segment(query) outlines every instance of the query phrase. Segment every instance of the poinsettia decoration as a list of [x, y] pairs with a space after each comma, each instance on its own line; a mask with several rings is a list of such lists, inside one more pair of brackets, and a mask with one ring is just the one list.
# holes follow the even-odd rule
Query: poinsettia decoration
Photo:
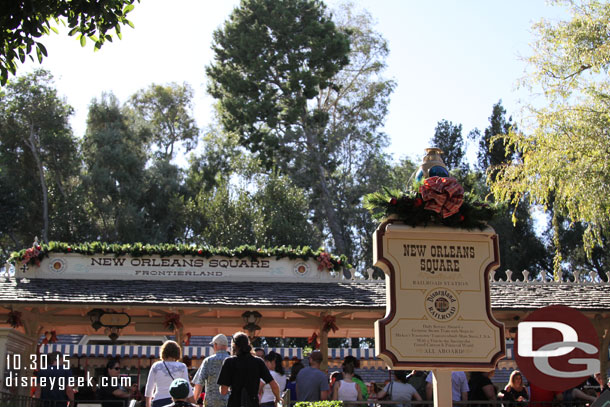
[[323, 270], [333, 270], [334, 266], [332, 263], [330, 254], [326, 252], [322, 252], [317, 258], [318, 264], [318, 270], [322, 271]]
[[41, 248], [40, 244], [32, 247], [25, 250], [25, 253], [23, 257], [23, 262], [27, 264], [28, 263], [32, 263], [38, 266], [40, 265], [40, 260]]
[[17, 328], [21, 326], [23, 326], [22, 317], [22, 313], [18, 311], [10, 311], [6, 322], [8, 324], [13, 328]]
[[165, 315], [165, 317], [164, 324], [165, 328], [171, 331], [182, 328], [183, 325], [180, 321], [180, 315], [175, 313], [169, 313]]

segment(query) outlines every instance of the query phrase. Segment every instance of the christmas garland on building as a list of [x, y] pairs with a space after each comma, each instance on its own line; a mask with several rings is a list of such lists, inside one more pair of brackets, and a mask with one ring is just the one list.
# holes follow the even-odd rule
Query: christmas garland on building
[[11, 254], [9, 261], [14, 264], [18, 261], [31, 265], [38, 265], [44, 257], [48, 257], [50, 253], [73, 253], [87, 255], [113, 255], [117, 257], [125, 255], [136, 257], [155, 255], [162, 257], [176, 256], [177, 255], [210, 258], [214, 256], [257, 259], [274, 257], [278, 259], [284, 258], [305, 260], [314, 259], [322, 266], [318, 269], [332, 271], [339, 271], [345, 268], [352, 268], [345, 255], [338, 256], [330, 254], [323, 248], [315, 250], [307, 246], [294, 248], [284, 245], [271, 248], [262, 248], [246, 245], [231, 249], [205, 246], [195, 246], [183, 244], [161, 244], [155, 245], [139, 243], [129, 244], [112, 244], [101, 242], [93, 242], [74, 244], [53, 241], [46, 244], [39, 244], [34, 248], [25, 249]]
[[[496, 206], [477, 200], [472, 194], [460, 192], [456, 187], [457, 182], [451, 178], [432, 177], [427, 179], [418, 191], [403, 191], [385, 188], [381, 191], [366, 195], [364, 205], [371, 213], [373, 218], [380, 221], [385, 218], [392, 218], [400, 220], [413, 227], [419, 226], [440, 225], [471, 230], [477, 228], [482, 230], [487, 226], [487, 222], [493, 218], [497, 211]], [[451, 184], [448, 189], [455, 192], [451, 193], [444, 189], [444, 184]]]

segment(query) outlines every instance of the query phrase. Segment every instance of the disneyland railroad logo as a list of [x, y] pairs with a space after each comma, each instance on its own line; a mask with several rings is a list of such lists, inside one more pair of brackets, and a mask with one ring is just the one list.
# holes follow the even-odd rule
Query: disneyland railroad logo
[[441, 322], [449, 321], [457, 314], [459, 307], [457, 296], [451, 291], [445, 288], [438, 288], [430, 291], [425, 297], [425, 308], [429, 315], [435, 320]]
[[450, 245], [436, 245], [414, 244], [403, 244], [403, 256], [408, 257], [421, 257], [420, 262], [420, 271], [427, 272], [431, 274], [438, 272], [460, 272], [460, 259], [475, 259], [475, 248], [472, 246]]

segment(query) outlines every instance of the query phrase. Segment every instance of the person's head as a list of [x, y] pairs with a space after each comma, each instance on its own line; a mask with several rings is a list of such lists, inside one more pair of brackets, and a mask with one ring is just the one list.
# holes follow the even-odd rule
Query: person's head
[[164, 342], [160, 349], [161, 357], [162, 361], [168, 361], [172, 360], [176, 361], [181, 358], [181, 349], [179, 345], [174, 341], [169, 340]]
[[355, 371], [353, 363], [343, 364], [342, 371], [344, 376], [351, 377], [354, 375]]
[[319, 351], [313, 351], [309, 356], [309, 361], [311, 366], [317, 368], [321, 366], [323, 360], [323, 356], [321, 352]]
[[407, 383], [407, 372], [403, 370], [395, 370], [394, 373], [394, 375], [397, 380], [398, 381], [402, 383]]
[[270, 353], [264, 356], [264, 360], [266, 365], [270, 372], [275, 370], [276, 360], [274, 355], [273, 352]]
[[275, 372], [276, 372], [281, 375], [284, 375], [283, 360], [283, 359], [279, 353], [272, 351], [268, 354], [273, 356], [275, 363], [275, 369], [274, 367]]
[[521, 373], [519, 370], [515, 370], [510, 374], [508, 385], [512, 388], [521, 388], [523, 385], [523, 378]]
[[356, 357], [349, 355], [344, 358], [344, 360], [342, 366], [349, 364], [352, 364], [354, 368], [354, 369], [358, 369], [360, 366], [360, 362]]
[[261, 357], [259, 358], [264, 358], [265, 356], [265, 352], [263, 348], [258, 347], [254, 349], [256, 356]]
[[291, 368], [291, 373], [289, 379], [290, 382], [295, 382], [296, 380], [296, 378], [301, 369], [305, 368], [304, 367], [303, 363], [301, 361], [297, 361], [299, 362], [294, 363]]
[[107, 362], [106, 369], [107, 376], [112, 377], [118, 377], [120, 373], [120, 364], [119, 360], [115, 359], [112, 359]]
[[330, 374], [330, 383], [331, 387], [335, 382], [342, 380], [343, 380], [343, 373], [339, 371], [335, 371]]
[[237, 356], [244, 354], [251, 353], [252, 349], [248, 336], [243, 332], [238, 332], [233, 335], [232, 346], [232, 354]]
[[215, 336], [214, 336], [210, 344], [213, 345], [215, 352], [226, 350], [228, 346], [228, 341], [227, 337], [223, 334], [219, 334]]
[[185, 400], [189, 396], [190, 390], [190, 386], [187, 380], [182, 378], [178, 378], [173, 380], [169, 387], [169, 391], [170, 395], [174, 401], [181, 400]]

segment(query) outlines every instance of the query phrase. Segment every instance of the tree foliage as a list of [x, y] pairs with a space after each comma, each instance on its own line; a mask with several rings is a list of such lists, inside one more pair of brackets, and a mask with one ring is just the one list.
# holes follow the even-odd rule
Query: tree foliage
[[15, 217], [5, 217], [6, 225], [2, 230], [11, 235], [13, 243], [31, 243], [35, 235], [47, 241], [51, 233], [65, 239], [69, 239], [77, 226], [73, 223], [78, 213], [78, 200], [73, 196], [76, 192], [74, 178], [78, 176], [79, 160], [76, 141], [69, 126], [68, 120], [72, 112], [72, 108], [60, 99], [53, 85], [53, 79], [49, 71], [39, 70], [19, 78], [8, 86], [0, 95], [0, 158], [2, 165], [0, 173], [5, 191], [10, 190], [7, 202], [14, 202], [2, 212], [5, 216], [12, 213]]
[[153, 144], [157, 146], [157, 153], [162, 159], [171, 160], [177, 143], [183, 143], [186, 152], [193, 150], [198, 143], [199, 130], [193, 117], [192, 108], [193, 89], [187, 84], [179, 85], [175, 83], [164, 85], [152, 84], [149, 88], [137, 92], [130, 100], [130, 105], [133, 109], [135, 114], [142, 124], [150, 131]]
[[435, 133], [432, 139], [432, 146], [439, 148], [443, 151], [443, 160], [449, 169], [456, 169], [464, 166], [464, 142], [462, 134], [462, 124], [454, 124], [451, 122], [444, 119], [437, 123], [435, 129]]
[[17, 67], [17, 60], [24, 62], [28, 55], [33, 61], [32, 52], [36, 52], [37, 59], [40, 63], [48, 54], [44, 44], [37, 39], [44, 35], [48, 35], [51, 31], [58, 32], [53, 23], [61, 23], [68, 26], [70, 36], [78, 34], [81, 45], [85, 46], [87, 37], [94, 42], [96, 51], [107, 41], [112, 41], [112, 29], [121, 39], [121, 25], [134, 26], [126, 17], [129, 12], [133, 9], [135, 0], [102, 0], [98, 1], [88, 0], [11, 0], [0, 3], [0, 84], [6, 84], [9, 72], [15, 75]]
[[241, 144], [257, 155], [267, 167], [273, 165], [291, 178], [295, 185], [308, 191], [313, 219], [319, 233], [327, 236], [335, 251], [354, 257], [361, 246], [362, 230], [352, 227], [357, 220], [370, 231], [372, 221], [360, 203], [364, 194], [375, 190], [381, 173], [387, 174], [388, 168], [382, 150], [387, 144], [387, 137], [379, 131], [387, 112], [387, 104], [395, 83], [381, 77], [388, 51], [387, 43], [372, 27], [372, 19], [368, 13], [356, 13], [350, 5], [344, 6], [331, 18], [321, 2], [308, 0], [244, 0], [214, 37], [215, 61], [207, 70], [210, 81], [210, 92], [218, 101], [222, 125], [226, 131], [240, 134]]
[[[610, 196], [608, 189], [610, 174], [607, 164], [610, 148], [608, 133], [610, 126], [610, 79], [607, 72], [610, 67], [610, 38], [607, 24], [610, 17], [610, 4], [592, 0], [579, 2], [564, 1], [571, 13], [571, 19], [554, 23], [543, 21], [534, 26], [537, 36], [532, 55], [528, 60], [531, 70], [522, 83], [534, 91], [542, 91], [544, 99], [529, 107], [532, 117], [528, 134], [512, 130], [504, 139], [508, 147], [519, 153], [519, 158], [497, 168], [497, 178], [492, 181], [491, 189], [497, 198], [517, 204], [525, 195], [531, 202], [553, 207], [556, 216], [564, 216], [572, 222], [580, 222], [584, 228], [583, 239], [588, 253], [608, 235], [610, 222]], [[559, 268], [560, 258], [555, 263]]]

